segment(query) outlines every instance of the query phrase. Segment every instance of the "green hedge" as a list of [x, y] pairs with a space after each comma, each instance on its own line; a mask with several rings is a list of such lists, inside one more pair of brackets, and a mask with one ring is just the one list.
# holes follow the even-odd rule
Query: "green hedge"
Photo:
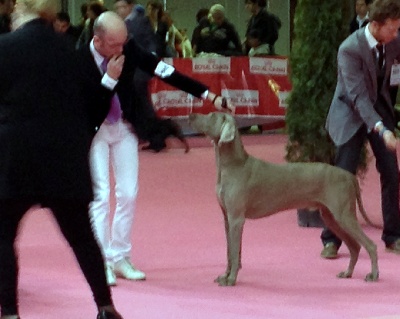
[[335, 0], [331, 1], [321, 0], [300, 0], [297, 5], [294, 20], [294, 39], [291, 53], [289, 58], [291, 71], [290, 76], [293, 88], [286, 113], [286, 122], [288, 137], [286, 160], [293, 162], [321, 162], [332, 163], [334, 158], [334, 145], [330, 140], [324, 127], [327, 113], [334, 93], [337, 77], [337, 51], [339, 46], [348, 34], [351, 6], [351, 0]]

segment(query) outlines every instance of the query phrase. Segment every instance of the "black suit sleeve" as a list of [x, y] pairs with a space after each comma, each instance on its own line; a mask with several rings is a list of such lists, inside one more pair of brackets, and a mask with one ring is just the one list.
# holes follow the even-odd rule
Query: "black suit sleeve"
[[[155, 71], [159, 63], [165, 63], [161, 61], [155, 55], [150, 53], [137, 44], [135, 40], [130, 39], [125, 47], [125, 55], [130, 59], [135, 62], [138, 67], [149, 74], [153, 76], [155, 75]], [[161, 80], [173, 86], [200, 98], [202, 94], [209, 88], [200, 82], [193, 79], [187, 76], [176, 70], [170, 75], [165, 77], [161, 76], [160, 77]]]

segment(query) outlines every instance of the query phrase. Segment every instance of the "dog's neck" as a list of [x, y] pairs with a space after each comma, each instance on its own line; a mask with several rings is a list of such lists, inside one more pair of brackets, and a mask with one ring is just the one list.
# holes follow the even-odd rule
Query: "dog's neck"
[[221, 167], [228, 167], [232, 165], [241, 165], [245, 162], [248, 157], [248, 155], [243, 146], [238, 130], [237, 129], [235, 133], [235, 138], [231, 142], [221, 143], [222, 144], [215, 143], [215, 149], [217, 161], [217, 166], [220, 170]]

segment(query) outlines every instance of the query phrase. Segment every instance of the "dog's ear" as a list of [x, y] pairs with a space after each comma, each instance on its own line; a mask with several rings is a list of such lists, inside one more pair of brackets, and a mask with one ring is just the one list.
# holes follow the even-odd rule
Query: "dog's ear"
[[218, 142], [219, 147], [222, 143], [227, 143], [232, 141], [234, 139], [236, 130], [235, 125], [233, 118], [232, 119], [225, 117], [225, 120], [222, 125], [220, 138]]

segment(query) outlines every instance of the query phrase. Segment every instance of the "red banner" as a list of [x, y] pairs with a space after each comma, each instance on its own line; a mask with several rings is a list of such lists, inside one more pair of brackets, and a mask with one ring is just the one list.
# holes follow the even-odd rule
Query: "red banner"
[[[206, 84], [212, 92], [219, 93], [231, 101], [236, 107], [236, 115], [240, 117], [274, 118], [283, 119], [285, 114], [286, 100], [291, 89], [291, 85], [288, 76], [288, 59], [284, 57], [211, 57], [213, 58], [173, 59], [165, 59], [167, 63], [172, 64], [177, 70]], [[151, 99], [159, 115], [163, 117], [186, 117], [192, 112], [206, 114], [215, 110], [211, 102], [198, 99], [189, 94], [176, 89], [154, 77], [151, 83]]]

